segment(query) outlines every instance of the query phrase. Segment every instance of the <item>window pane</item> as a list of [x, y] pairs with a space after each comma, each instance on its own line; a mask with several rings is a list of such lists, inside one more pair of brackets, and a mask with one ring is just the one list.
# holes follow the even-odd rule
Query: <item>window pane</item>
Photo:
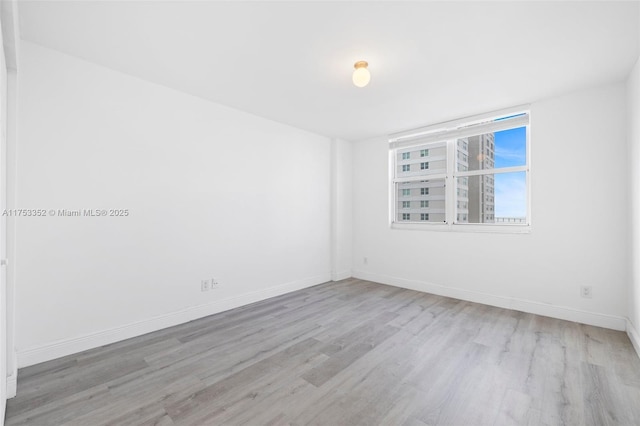
[[526, 126], [517, 128], [463, 138], [457, 140], [457, 154], [456, 163], [458, 171], [469, 171], [526, 165]]
[[396, 153], [396, 177], [400, 178], [404, 177], [419, 176], [431, 174], [442, 174], [446, 173], [446, 143], [435, 143], [409, 148], [400, 149]]
[[396, 221], [401, 222], [445, 222], [445, 179], [432, 179], [428, 180], [396, 183], [396, 195], [397, 199], [396, 210]]
[[526, 172], [515, 172], [511, 173], [492, 174], [477, 176], [457, 177], [456, 200], [456, 222], [461, 223], [503, 223], [526, 224], [526, 213], [527, 209], [526, 202]]

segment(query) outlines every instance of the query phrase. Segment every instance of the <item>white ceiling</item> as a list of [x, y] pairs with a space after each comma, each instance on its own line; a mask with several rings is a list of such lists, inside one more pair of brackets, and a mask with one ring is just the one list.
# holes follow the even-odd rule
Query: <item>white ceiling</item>
[[[23, 1], [19, 5], [21, 38], [163, 85], [248, 112], [328, 136], [357, 140], [487, 111], [525, 103], [598, 84], [623, 80], [638, 57], [639, 2], [286, 2], [50, 1]], [[372, 76], [371, 85], [361, 90], [350, 83], [354, 61], [367, 59]]]

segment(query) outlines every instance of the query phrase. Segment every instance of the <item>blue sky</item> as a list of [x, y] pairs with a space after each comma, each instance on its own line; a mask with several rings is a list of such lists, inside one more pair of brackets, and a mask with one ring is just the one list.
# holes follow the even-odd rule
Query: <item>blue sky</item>
[[495, 167], [497, 168], [501, 167], [520, 166], [526, 164], [526, 127], [521, 127], [519, 128], [512, 129], [496, 132], [494, 133], [495, 143]]
[[[524, 172], [517, 172], [517, 173], [495, 174], [495, 217], [525, 217], [527, 208], [526, 205], [526, 177]], [[503, 167], [520, 166], [526, 164], [526, 127], [511, 129], [503, 131], [495, 132], [495, 168]]]

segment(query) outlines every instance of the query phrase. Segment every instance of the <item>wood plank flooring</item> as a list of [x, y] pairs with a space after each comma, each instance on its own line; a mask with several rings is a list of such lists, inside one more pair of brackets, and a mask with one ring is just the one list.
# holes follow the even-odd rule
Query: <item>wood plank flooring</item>
[[8, 403], [6, 425], [406, 425], [640, 425], [640, 361], [624, 333], [352, 279], [324, 284], [132, 339], [19, 370], [17, 396]]

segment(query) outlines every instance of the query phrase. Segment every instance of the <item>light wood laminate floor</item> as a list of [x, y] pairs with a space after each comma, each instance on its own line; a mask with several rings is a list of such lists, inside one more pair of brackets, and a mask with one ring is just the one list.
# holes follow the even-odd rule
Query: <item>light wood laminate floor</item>
[[624, 333], [357, 280], [348, 280], [316, 286], [161, 331], [20, 370], [17, 397], [8, 401], [6, 425], [244, 425], [513, 425], [640, 425], [640, 361]]

